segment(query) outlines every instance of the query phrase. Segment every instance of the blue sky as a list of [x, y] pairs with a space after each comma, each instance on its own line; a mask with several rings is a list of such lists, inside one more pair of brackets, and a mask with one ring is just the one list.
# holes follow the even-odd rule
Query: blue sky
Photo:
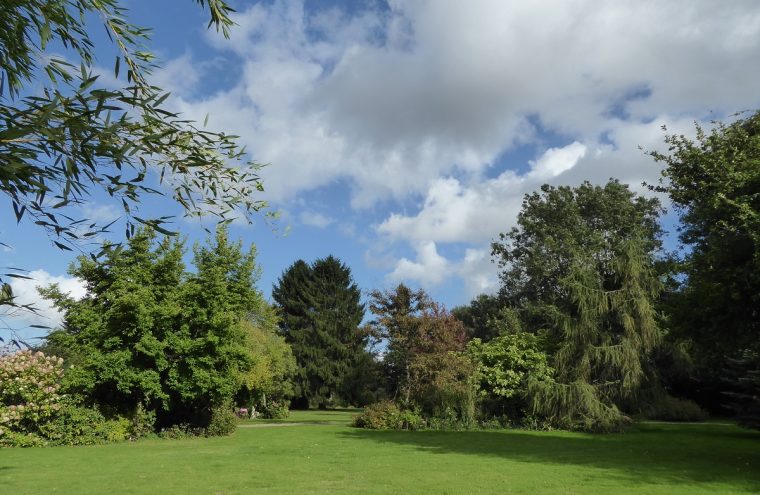
[[[172, 92], [171, 107], [200, 122], [209, 114], [209, 127], [239, 135], [255, 160], [270, 164], [262, 170], [266, 201], [282, 215], [275, 228], [261, 221], [252, 226], [233, 224], [232, 235], [257, 245], [263, 272], [260, 288], [267, 294], [283, 270], [297, 259], [311, 260], [333, 254], [350, 266], [361, 289], [388, 288], [400, 282], [423, 287], [449, 307], [466, 303], [477, 294], [498, 289], [497, 271], [490, 259], [489, 242], [514, 225], [523, 195], [545, 183], [577, 185], [584, 180], [601, 183], [614, 176], [646, 195], [642, 182], [656, 182], [660, 169], [639, 149], [662, 149], [663, 124], [673, 133], [693, 133], [693, 122], [726, 117], [734, 112], [759, 107], [760, 11], [754, 1], [601, 2], [597, 1], [504, 2], [500, 0], [446, 1], [236, 1], [236, 26], [229, 41], [206, 29], [207, 15], [186, 0], [151, 2], [130, 0], [133, 22], [155, 28], [150, 48], [159, 55], [163, 68], [154, 74], [155, 83]], [[48, 238], [33, 226], [5, 215], [0, 223], [0, 237], [13, 248], [0, 253], [0, 266], [21, 266], [33, 271], [36, 282], [16, 282], [13, 289], [25, 301], [35, 301], [34, 284], [56, 282], [75, 293], [82, 290], [65, 273], [73, 256], [52, 247]], [[103, 220], [120, 217], [118, 205], [96, 195], [82, 213]], [[181, 210], [168, 200], [150, 199], [141, 207], [141, 216], [178, 215]], [[178, 219], [174, 226], [192, 243], [205, 238], [204, 224]], [[44, 310], [42, 322], [23, 315], [6, 321], [18, 328], [31, 323], [55, 324], [57, 315], [40, 303]], [[111, 47], [100, 38], [98, 65], [106, 75], [112, 68]]]

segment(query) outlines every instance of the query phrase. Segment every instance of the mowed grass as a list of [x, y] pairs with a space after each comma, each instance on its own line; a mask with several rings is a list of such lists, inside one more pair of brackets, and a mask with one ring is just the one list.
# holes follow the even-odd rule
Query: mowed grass
[[54, 493], [89, 494], [118, 493], [137, 494], [382, 493], [615, 494], [739, 494], [760, 492], [760, 434], [721, 424], [674, 425], [666, 424], [642, 424], [623, 434], [597, 435], [562, 432], [494, 431], [449, 432], [392, 432], [357, 430], [345, 425], [352, 413], [339, 411], [312, 411], [294, 414], [289, 421], [312, 424], [281, 427], [241, 427], [232, 437], [182, 440], [155, 440], [87, 447], [61, 447], [38, 449], [0, 449], [0, 494]]

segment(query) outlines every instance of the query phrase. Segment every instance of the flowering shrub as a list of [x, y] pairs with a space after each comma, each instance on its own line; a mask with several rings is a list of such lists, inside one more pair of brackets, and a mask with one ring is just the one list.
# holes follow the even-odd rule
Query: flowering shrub
[[362, 413], [354, 417], [352, 425], [359, 428], [387, 430], [416, 430], [425, 428], [425, 421], [420, 415], [413, 411], [400, 409], [397, 404], [391, 401], [380, 401], [365, 408]]
[[[0, 444], [19, 443], [8, 439], [22, 435], [34, 438], [39, 432], [40, 426], [50, 422], [64, 406], [65, 397], [59, 393], [59, 383], [63, 373], [63, 359], [53, 356], [46, 356], [42, 353], [25, 350], [11, 354], [0, 356]], [[32, 444], [37, 443], [32, 440], [27, 441]]]
[[64, 374], [63, 359], [27, 350], [23, 350], [12, 354], [0, 355], [0, 446], [29, 447], [47, 445], [81, 445], [123, 440], [140, 436], [132, 420], [118, 417], [108, 420], [96, 409], [77, 406], [71, 398], [59, 393], [60, 381]]

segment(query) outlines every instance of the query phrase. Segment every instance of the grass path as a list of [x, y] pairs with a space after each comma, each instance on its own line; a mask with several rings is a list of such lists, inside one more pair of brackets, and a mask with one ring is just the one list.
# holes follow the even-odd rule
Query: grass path
[[[276, 423], [293, 427], [242, 427], [230, 438], [174, 440], [155, 440], [87, 447], [60, 447], [40, 449], [0, 449], [0, 494], [93, 494], [114, 493], [139, 494], [285, 494], [350, 493], [541, 494], [747, 494], [760, 492], [760, 433], [714, 424], [688, 425], [643, 424], [624, 434], [601, 435], [561, 432], [496, 431], [448, 432], [391, 432], [358, 430], [346, 426], [352, 412], [332, 411], [308, 411]], [[245, 424], [260, 425], [263, 421], [253, 420]]]

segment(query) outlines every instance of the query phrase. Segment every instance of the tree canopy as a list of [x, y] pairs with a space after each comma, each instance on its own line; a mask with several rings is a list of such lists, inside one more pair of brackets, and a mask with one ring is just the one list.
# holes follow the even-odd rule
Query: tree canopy
[[298, 365], [295, 395], [302, 407], [307, 404], [325, 406], [331, 401], [338, 401], [348, 398], [352, 393], [345, 387], [366, 350], [367, 337], [360, 327], [364, 314], [364, 306], [361, 302], [361, 292], [352, 279], [349, 267], [332, 255], [315, 261], [310, 265], [301, 260], [297, 261], [285, 271], [273, 288], [272, 296], [282, 316], [281, 332], [292, 347]]
[[760, 234], [760, 112], [727, 124], [718, 123], [708, 132], [700, 126], [696, 126], [696, 139], [670, 134], [665, 138], [669, 148], [667, 153], [651, 153], [654, 158], [664, 165], [662, 183], [655, 189], [668, 194], [680, 215], [681, 225], [680, 240], [687, 248], [682, 258], [680, 284], [668, 299], [674, 336], [690, 343], [703, 378], [713, 383], [713, 391], [728, 357], [738, 358], [744, 350], [760, 351]]
[[659, 248], [658, 201], [637, 196], [616, 180], [602, 187], [585, 183], [576, 188], [543, 186], [541, 192], [526, 196], [516, 227], [493, 244], [493, 251], [502, 266], [503, 296], [521, 308], [528, 322], [527, 328], [534, 332], [543, 331], [548, 335], [555, 381], [536, 382], [532, 392], [533, 410], [565, 426], [593, 429], [604, 429], [618, 427], [623, 418], [617, 406], [636, 392], [646, 380], [651, 352], [662, 337], [654, 305], [661, 289], [655, 266], [656, 256]]
[[[140, 406], [157, 414], [159, 423], [165, 426], [184, 422], [206, 427], [212, 410], [230, 402], [242, 386], [267, 389], [266, 379], [252, 376], [261, 357], [255, 329], [272, 332], [276, 320], [262, 295], [254, 286], [258, 276], [254, 248], [242, 252], [242, 243], [230, 243], [225, 229], [220, 227], [212, 243], [194, 248], [195, 273], [187, 273], [182, 261], [183, 243], [166, 237], [159, 239], [151, 229], [138, 230], [121, 251], [109, 250], [102, 261], [80, 256], [69, 272], [85, 282], [89, 293], [77, 301], [52, 286], [42, 292], [64, 312], [64, 327], [47, 336], [48, 349], [61, 353], [73, 366], [66, 375], [68, 391], [81, 394], [91, 404], [128, 413]], [[270, 367], [269, 372], [284, 375], [287, 371]]]
[[[98, 191], [112, 198], [124, 212], [127, 238], [134, 233], [135, 225], [146, 224], [165, 234], [171, 231], [166, 224], [171, 217], [149, 218], [140, 215], [138, 206], [145, 195], [167, 195], [176, 201], [188, 216], [212, 214], [224, 222], [241, 215], [250, 221], [253, 214], [266, 206], [257, 196], [263, 189], [256, 163], [247, 160], [245, 152], [230, 135], [205, 129], [204, 125], [186, 119], [166, 106], [169, 94], [151, 83], [151, 71], [157, 67], [155, 56], [147, 49], [150, 30], [129, 23], [127, 9], [117, 0], [16, 0], [4, 3], [0, 17], [0, 191], [8, 200], [7, 207], [18, 222], [26, 220], [45, 230], [53, 243], [63, 250], [81, 249], [82, 242], [91, 241], [111, 226], [87, 219], [79, 207]], [[103, 83], [96, 67], [94, 32], [104, 28], [114, 48], [113, 75], [121, 87]], [[195, 0], [210, 13], [210, 25], [226, 34], [231, 26], [230, 8], [224, 0]], [[0, 303], [6, 306], [14, 304], [11, 288], [4, 283]], [[19, 270], [7, 272], [4, 277], [26, 276]]]

